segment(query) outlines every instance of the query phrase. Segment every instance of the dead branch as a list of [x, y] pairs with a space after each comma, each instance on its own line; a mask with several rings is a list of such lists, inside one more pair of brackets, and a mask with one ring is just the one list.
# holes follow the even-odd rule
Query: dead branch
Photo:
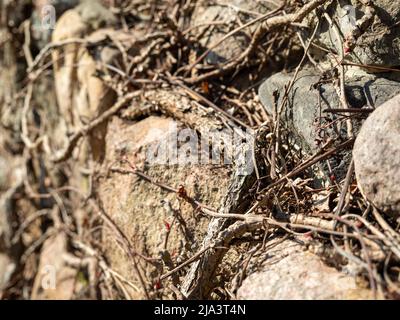
[[273, 29], [294, 23], [302, 22], [305, 17], [311, 12], [328, 1], [329, 0], [313, 0], [305, 5], [295, 13], [270, 18], [260, 24], [255, 32], [251, 41], [247, 49], [239, 56], [226, 64], [215, 70], [199, 76], [190, 78], [184, 80], [188, 83], [193, 84], [197, 83], [221, 76], [233, 70], [238, 67], [242, 67], [248, 60], [248, 59], [257, 47], [258, 43], [264, 36], [268, 32]]

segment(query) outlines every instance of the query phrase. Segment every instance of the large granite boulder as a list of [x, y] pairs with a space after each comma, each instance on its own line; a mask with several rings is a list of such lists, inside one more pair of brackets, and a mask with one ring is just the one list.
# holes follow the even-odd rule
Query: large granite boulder
[[[168, 252], [176, 260], [181, 261], [194, 253], [206, 233], [208, 224], [208, 218], [198, 216], [197, 211], [188, 203], [179, 199], [177, 194], [168, 192], [144, 179], [139, 178], [133, 174], [109, 173], [104, 179], [99, 180], [99, 194], [106, 211], [127, 237], [135, 242], [135, 250], [157, 258]], [[230, 172], [229, 167], [197, 164], [179, 165], [160, 164], [148, 163], [147, 151], [153, 144], [167, 145], [173, 132], [172, 128], [180, 124], [169, 118], [152, 116], [135, 123], [124, 121], [117, 118], [113, 119], [108, 126], [106, 138], [106, 154], [104, 166], [107, 170], [125, 156], [133, 164], [142, 170], [156, 181], [175, 188], [183, 185], [188, 195], [195, 197], [201, 202], [215, 208], [219, 207], [227, 191], [230, 180]], [[106, 253], [112, 267], [134, 283], [138, 284], [137, 274], [128, 255], [121, 247], [117, 245], [115, 233], [105, 230], [103, 237]], [[155, 270], [153, 266], [143, 264], [147, 277], [151, 278]], [[132, 291], [131, 296], [137, 298], [143, 298], [142, 293]]]
[[372, 113], [364, 123], [358, 136], [355, 143], [353, 153], [356, 173], [358, 184], [364, 196], [385, 213], [395, 217], [400, 217], [400, 186], [399, 182], [400, 172], [400, 95], [398, 95], [385, 103]]

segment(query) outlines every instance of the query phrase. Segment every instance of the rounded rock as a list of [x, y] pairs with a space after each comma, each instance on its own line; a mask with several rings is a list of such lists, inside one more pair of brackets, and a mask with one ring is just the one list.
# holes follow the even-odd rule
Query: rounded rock
[[400, 185], [399, 181], [400, 173], [400, 95], [386, 102], [375, 110], [365, 121], [355, 142], [353, 153], [356, 175], [359, 187], [363, 195], [367, 199], [375, 206], [388, 215], [396, 218], [400, 216]]

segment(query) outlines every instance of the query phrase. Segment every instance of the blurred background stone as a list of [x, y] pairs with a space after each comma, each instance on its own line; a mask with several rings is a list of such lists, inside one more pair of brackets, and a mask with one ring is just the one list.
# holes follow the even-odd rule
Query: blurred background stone
[[[200, 26], [199, 31], [204, 32], [200, 41], [205, 48], [209, 48], [224, 37], [230, 29], [229, 24], [241, 19], [243, 24], [268, 11], [268, 9], [275, 6], [265, 2], [266, 3], [241, 0], [223, 0], [214, 5], [206, 5], [206, 1], [199, 1], [195, 10], [191, 27]], [[254, 25], [237, 33], [226, 39], [217, 47], [211, 50], [205, 59], [206, 63], [213, 64], [222, 63], [239, 55], [248, 44], [250, 39], [249, 34], [249, 30], [254, 31]], [[212, 25], [212, 21], [217, 21], [224, 22], [224, 24], [216, 24]]]
[[[32, 37], [34, 41], [37, 50], [43, 49], [45, 45], [49, 43], [51, 39], [51, 35], [56, 25], [51, 25], [51, 23], [55, 23], [60, 16], [67, 10], [72, 8], [79, 4], [79, 0], [34, 0], [34, 10], [31, 17], [31, 27]], [[54, 17], [50, 16], [54, 13]]]

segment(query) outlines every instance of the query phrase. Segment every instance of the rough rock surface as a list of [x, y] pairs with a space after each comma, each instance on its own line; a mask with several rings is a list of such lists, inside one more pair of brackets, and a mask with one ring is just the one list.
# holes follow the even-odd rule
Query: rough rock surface
[[305, 251], [301, 244], [291, 240], [286, 240], [274, 246], [268, 245], [272, 248], [267, 250], [264, 259], [258, 269], [249, 275], [238, 290], [238, 299], [271, 300], [304, 300], [349, 299], [365, 299], [372, 298], [370, 290], [359, 288], [354, 278], [341, 273], [335, 269], [327, 266], [321, 261], [319, 257], [309, 252]]
[[[206, 232], [209, 219], [204, 217], [199, 217], [192, 206], [178, 198], [176, 194], [167, 192], [152, 184], [131, 174], [127, 175], [116, 173], [110, 173], [106, 178], [99, 181], [99, 192], [106, 211], [132, 242], [142, 247], [134, 247], [140, 252], [147, 252], [149, 256], [157, 257], [164, 249], [164, 243], [167, 232], [167, 224], [171, 226], [167, 249], [171, 255], [185, 255], [196, 247]], [[152, 116], [136, 123], [129, 122], [114, 118], [108, 126], [106, 141], [106, 160], [105, 164], [107, 168], [125, 155], [130, 161], [143, 170], [157, 181], [175, 188], [183, 184], [188, 194], [197, 198], [203, 203], [215, 208], [219, 207], [228, 187], [230, 173], [228, 168], [218, 166], [204, 165], [171, 166], [167, 165], [144, 165], [146, 146], [159, 141], [166, 144], [171, 127], [177, 123], [169, 118]], [[136, 282], [135, 274], [132, 265], [124, 251], [118, 246], [113, 233], [106, 232], [104, 240], [108, 257], [112, 267], [129, 279]], [[174, 211], [179, 212], [185, 221], [186, 227], [182, 231], [174, 221]], [[138, 298], [137, 293], [130, 293], [134, 296]], [[148, 272], [154, 271], [150, 268]]]
[[[358, 40], [355, 48], [351, 54], [347, 57], [358, 63], [372, 65], [395, 66], [400, 65], [400, 29], [398, 24], [400, 21], [400, 7], [398, 2], [389, 0], [373, 0], [375, 14], [372, 21], [372, 25], [367, 30]], [[339, 1], [332, 1], [327, 10], [332, 19], [339, 27], [341, 33], [345, 38], [354, 28], [355, 22], [361, 18], [366, 14], [365, 6], [358, 0], [341, 0]], [[317, 38], [321, 41], [323, 45], [333, 49], [339, 53], [342, 47], [337, 38], [337, 34], [325, 19], [322, 19], [319, 34]], [[341, 39], [342, 44], [344, 39]]]
[[364, 123], [356, 140], [353, 152], [356, 174], [359, 187], [366, 198], [385, 213], [396, 217], [400, 216], [400, 186], [399, 182], [400, 172], [400, 94], [388, 101], [371, 114]]

